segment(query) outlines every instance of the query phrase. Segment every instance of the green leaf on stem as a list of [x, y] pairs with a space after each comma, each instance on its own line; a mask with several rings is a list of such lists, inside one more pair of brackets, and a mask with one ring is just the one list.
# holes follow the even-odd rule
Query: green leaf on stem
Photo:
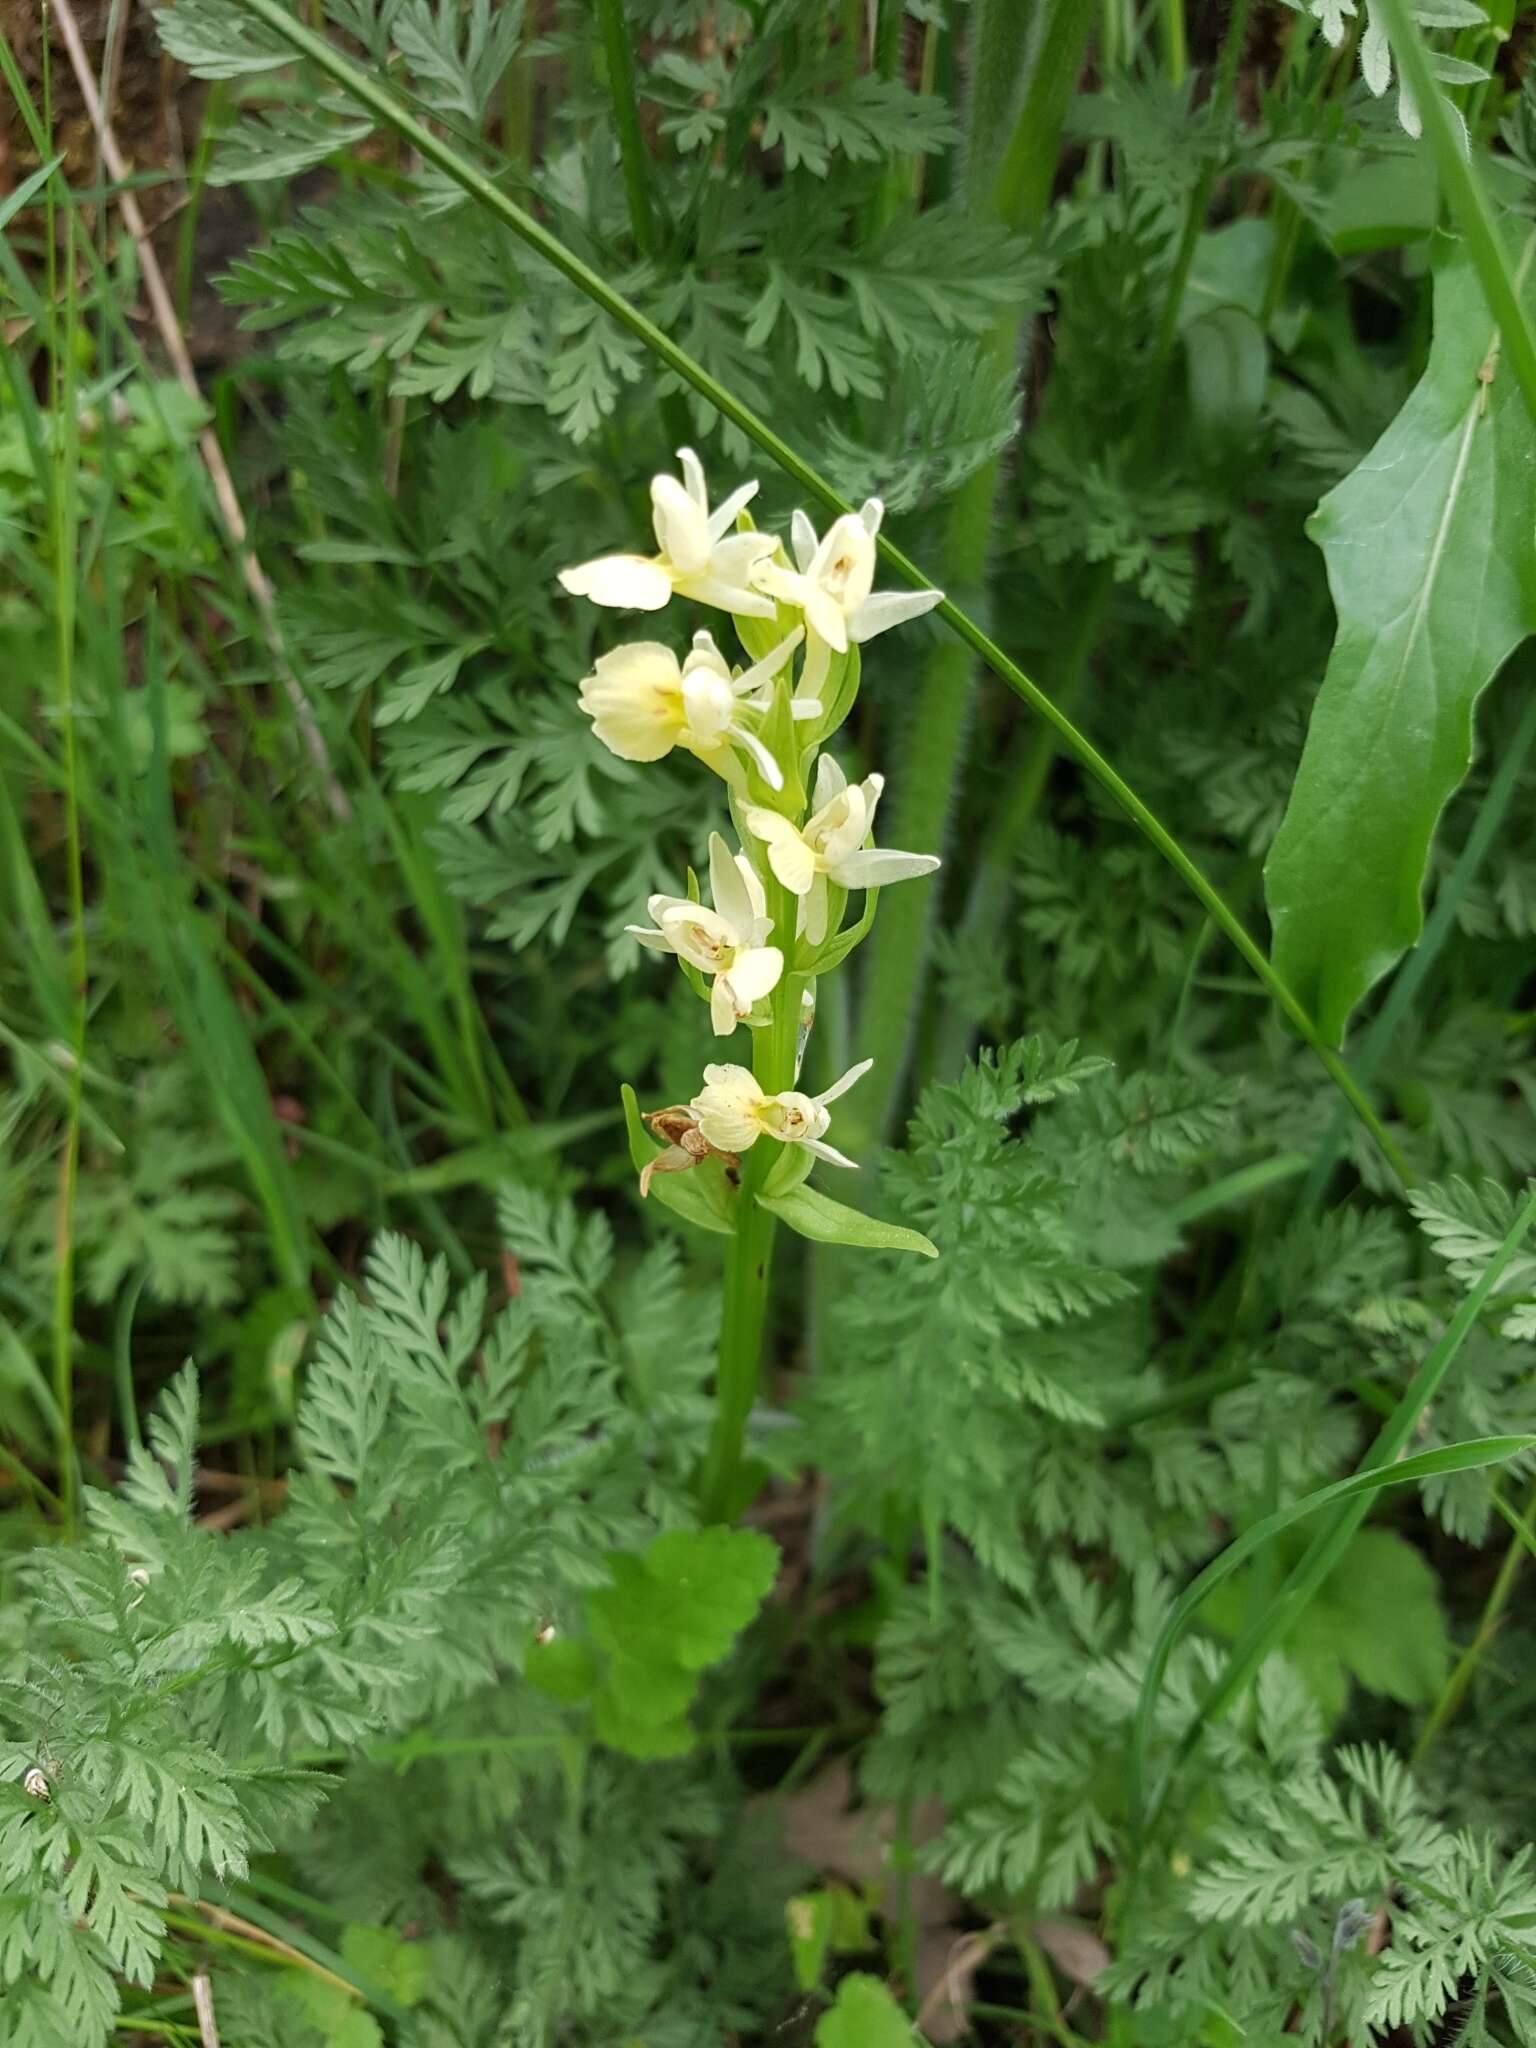
[[912, 1252], [936, 1259], [940, 1253], [930, 1240], [919, 1232], [874, 1218], [840, 1203], [804, 1184], [780, 1195], [758, 1194], [758, 1204], [805, 1238], [822, 1243], [847, 1245], [862, 1248]]
[[840, 965], [868, 934], [873, 925], [879, 889], [865, 890], [864, 903], [860, 917], [852, 924], [837, 932], [807, 958], [797, 956], [795, 973], [814, 977], [827, 973]]
[[1510, 653], [1536, 626], [1536, 430], [1512, 375], [1500, 371], [1497, 335], [1471, 264], [1458, 255], [1439, 270], [1434, 286], [1434, 338], [1425, 374], [1399, 415], [1361, 465], [1324, 499], [1309, 528], [1325, 554], [1340, 625], [1289, 803], [1265, 871], [1277, 969], [1332, 1043], [1338, 1043], [1354, 1005], [1420, 935], [1422, 890], [1430, 843], [1442, 810], [1470, 767], [1474, 704]]

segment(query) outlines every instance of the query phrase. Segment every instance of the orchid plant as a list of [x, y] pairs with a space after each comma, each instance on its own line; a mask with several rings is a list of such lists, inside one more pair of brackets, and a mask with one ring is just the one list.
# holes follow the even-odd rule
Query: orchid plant
[[[734, 668], [708, 631], [697, 632], [684, 659], [658, 640], [627, 642], [601, 655], [579, 688], [598, 741], [624, 761], [651, 763], [681, 747], [722, 779], [738, 850], [717, 831], [709, 838], [709, 904], [690, 870], [684, 895], [651, 895], [648, 926], [627, 927], [641, 947], [674, 957], [708, 1008], [715, 1038], [748, 1033], [749, 1060], [709, 1063], [691, 1101], [642, 1113], [628, 1087], [624, 1099], [640, 1188], [691, 1222], [730, 1236], [718, 1382], [719, 1414], [702, 1488], [707, 1512], [727, 1516], [741, 1503], [743, 1439], [757, 1384], [775, 1223], [818, 1241], [936, 1253], [926, 1237], [878, 1221], [806, 1185], [817, 1163], [854, 1171], [856, 1163], [828, 1141], [833, 1105], [873, 1064], [863, 1059], [816, 1095], [800, 1088], [819, 978], [840, 968], [872, 925], [879, 888], [933, 874], [937, 856], [874, 846], [873, 821], [884, 783], [877, 773], [852, 783], [828, 746], [851, 712], [859, 688], [862, 644], [941, 602], [940, 591], [875, 592], [880, 500], [839, 516], [820, 538], [803, 511], [794, 513], [789, 544], [754, 528], [747, 509], [759, 486], [746, 482], [713, 509], [698, 455], [679, 449], [680, 478], [658, 474], [650, 488], [657, 554], [607, 554], [560, 572], [564, 589], [604, 607], [657, 612], [678, 595], [730, 613], [746, 662]], [[862, 892], [862, 914], [849, 921], [849, 896]]]

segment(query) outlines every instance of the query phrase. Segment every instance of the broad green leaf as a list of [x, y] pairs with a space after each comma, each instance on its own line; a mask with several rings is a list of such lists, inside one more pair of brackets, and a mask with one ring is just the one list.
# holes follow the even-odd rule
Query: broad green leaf
[[528, 1652], [525, 1675], [530, 1683], [549, 1696], [569, 1705], [590, 1697], [597, 1685], [599, 1666], [589, 1645], [573, 1637], [557, 1636], [546, 1644], [535, 1643]]
[[834, 2006], [819, 2020], [815, 2034], [816, 2048], [913, 2048], [913, 2043], [920, 2040], [907, 2017], [882, 1981], [865, 1973], [853, 1973], [840, 1982]]
[[[1294, 1627], [1286, 1643], [1286, 1655], [1299, 1670], [1330, 1723], [1336, 1722], [1347, 1704], [1350, 1681], [1407, 1705], [1426, 1704], [1438, 1694], [1449, 1666], [1449, 1644], [1435, 1572], [1419, 1552], [1392, 1529], [1370, 1528], [1360, 1531]], [[1243, 1628], [1251, 1596], [1251, 1571], [1235, 1574], [1209, 1598], [1201, 1613], [1201, 1621], [1231, 1639]], [[1286, 1570], [1300, 1557], [1300, 1543], [1282, 1538], [1276, 1549]]]
[[586, 1606], [595, 1641], [614, 1651], [699, 1672], [726, 1656], [736, 1637], [755, 1616], [772, 1585], [779, 1559], [775, 1544], [760, 1532], [711, 1526], [701, 1530], [672, 1530], [656, 1538], [642, 1554], [618, 1553], [608, 1559], [613, 1585], [588, 1594]]
[[[718, 1234], [733, 1235], [735, 1192], [726, 1181], [721, 1162], [711, 1158], [694, 1168], [671, 1174], [658, 1174], [651, 1179], [648, 1195], [686, 1222]], [[634, 1090], [626, 1082], [621, 1090], [631, 1158], [638, 1173], [666, 1148], [654, 1141], [642, 1120]]]
[[1268, 345], [1258, 321], [1238, 307], [1222, 306], [1186, 326], [1184, 336], [1191, 421], [1205, 446], [1216, 454], [1235, 455], [1250, 446], [1262, 411], [1268, 380]]
[[1499, 370], [1495, 331], [1471, 266], [1458, 256], [1434, 278], [1434, 340], [1424, 376], [1395, 420], [1362, 464], [1324, 499], [1309, 528], [1325, 554], [1339, 628], [1289, 803], [1265, 870], [1276, 966], [1331, 1041], [1340, 1041], [1352, 1008], [1420, 934], [1424, 872], [1436, 821], [1471, 763], [1473, 706], [1509, 654], [1536, 626], [1536, 432], [1512, 377]]
[[1434, 230], [1439, 210], [1439, 187], [1432, 159], [1425, 151], [1356, 164], [1344, 174], [1331, 196], [1323, 227], [1336, 254], [1345, 255], [1427, 239]]
[[817, 1242], [866, 1248], [913, 1252], [936, 1259], [939, 1251], [925, 1235], [905, 1227], [886, 1223], [835, 1201], [805, 1184], [780, 1195], [759, 1194], [758, 1203], [802, 1236]]
[[770, 1539], [757, 1532], [723, 1527], [673, 1531], [660, 1535], [641, 1554], [615, 1553], [608, 1560], [612, 1583], [585, 1596], [586, 1619], [603, 1666], [593, 1702], [598, 1739], [635, 1756], [679, 1755], [693, 1743], [686, 1715], [696, 1693], [699, 1673], [727, 1655], [736, 1638], [755, 1617], [778, 1571], [778, 1551]]

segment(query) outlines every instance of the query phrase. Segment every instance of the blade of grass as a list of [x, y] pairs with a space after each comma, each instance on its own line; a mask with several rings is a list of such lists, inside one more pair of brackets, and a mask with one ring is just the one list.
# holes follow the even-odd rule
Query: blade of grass
[[[1191, 1752], [1205, 1726], [1220, 1715], [1281, 1643], [1342, 1556], [1365, 1516], [1374, 1487], [1433, 1470], [1423, 1460], [1443, 1455], [1435, 1451], [1397, 1462], [1419, 1421], [1439, 1389], [1502, 1274], [1536, 1220], [1536, 1187], [1534, 1183], [1500, 1247], [1460, 1306], [1378, 1434], [1358, 1473], [1257, 1524], [1200, 1576], [1177, 1604], [1149, 1667], [1138, 1706], [1132, 1748], [1133, 1810], [1143, 1833], [1157, 1817], [1179, 1762]], [[1302, 1513], [1336, 1501], [1341, 1509], [1315, 1538], [1260, 1621], [1231, 1648], [1222, 1673], [1184, 1735], [1154, 1802], [1142, 1821], [1139, 1813], [1158, 1689], [1174, 1640], [1209, 1588]], [[1528, 1447], [1529, 1439], [1498, 1439]]]
[[[1342, 1506], [1350, 1516], [1351, 1534], [1371, 1502], [1384, 1489], [1450, 1473], [1484, 1468], [1536, 1448], [1536, 1435], [1513, 1435], [1472, 1440], [1422, 1453], [1392, 1465], [1368, 1469], [1317, 1490], [1261, 1519], [1234, 1541], [1194, 1579], [1177, 1600], [1156, 1640], [1138, 1701], [1131, 1754], [1129, 1802], [1134, 1830], [1144, 1835], [1159, 1817], [1174, 1770], [1192, 1745], [1192, 1730], [1181, 1738], [1174, 1760], [1157, 1793], [1142, 1813], [1146, 1763], [1155, 1729], [1156, 1704], [1171, 1654], [1207, 1597], [1256, 1553], [1297, 1522], [1330, 1506]], [[1203, 1709], [1195, 1729], [1211, 1716]], [[1278, 1635], [1264, 1653], [1277, 1646]]]
[[[606, 311], [747, 436], [822, 505], [840, 514], [852, 509], [809, 462], [673, 340], [449, 144], [427, 127], [339, 50], [286, 13], [278, 0], [237, 0], [303, 56], [399, 134], [479, 204]], [[1068, 749], [1148, 839], [1204, 907], [1314, 1053], [1375, 1140], [1388, 1164], [1405, 1184], [1412, 1181], [1411, 1169], [1341, 1058], [1322, 1038], [1313, 1020], [1221, 894], [1179, 842], [1081, 731], [970, 616], [946, 598], [934, 611], [1034, 712], [1053, 726]], [[904, 581], [917, 588], [935, 587], [916, 563], [882, 536], [878, 545], [882, 558]]]
[[274, 1262], [285, 1284], [304, 1296], [310, 1292], [310, 1260], [304, 1211], [282, 1143], [265, 1076], [242, 1015], [216, 965], [201, 913], [189, 902], [175, 837], [167, 748], [166, 680], [158, 649], [154, 611], [149, 612], [145, 648], [146, 691], [152, 736], [149, 770], [139, 798], [147, 860], [141, 879], [145, 908], [140, 922], [160, 962], [167, 996], [181, 1036], [198, 1062], [214, 1113], [236, 1147], [268, 1225]]
[[[53, 547], [56, 695], [63, 768], [68, 935], [68, 1090], [65, 1143], [60, 1162], [57, 1194], [52, 1342], [53, 1392], [57, 1429], [57, 1485], [64, 1536], [70, 1539], [75, 1532], [78, 1480], [74, 1434], [74, 1216], [79, 1164], [88, 996], [88, 973], [74, 676], [76, 610], [78, 414], [75, 387], [75, 215], [66, 202], [63, 324], [52, 277], [48, 299], [55, 312], [50, 339], [50, 397], [54, 423], [53, 460], [50, 473], [50, 524]], [[50, 270], [56, 241], [50, 180], [47, 228]]]

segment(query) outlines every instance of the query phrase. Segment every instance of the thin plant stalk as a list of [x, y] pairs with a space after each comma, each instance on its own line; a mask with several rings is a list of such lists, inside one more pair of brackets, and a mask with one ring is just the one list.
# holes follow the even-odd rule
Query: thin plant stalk
[[1161, 40], [1164, 72], [1170, 84], [1177, 88], [1183, 85], [1189, 70], [1187, 30], [1183, 0], [1162, 0]]
[[[675, 341], [443, 139], [407, 111], [390, 91], [359, 70], [344, 54], [289, 15], [277, 0], [238, 0], [242, 8], [257, 17], [379, 119], [393, 128], [473, 199], [615, 319], [758, 446], [819, 503], [838, 514], [853, 509], [807, 460]], [[1226, 900], [1176, 838], [1085, 735], [966, 612], [946, 598], [933, 611], [1026, 704], [1057, 731], [1063, 743], [1152, 844], [1199, 901], [1315, 1055], [1373, 1137], [1390, 1168], [1407, 1184], [1412, 1170], [1348, 1068]], [[882, 535], [878, 544], [880, 557], [901, 579], [919, 590], [936, 587], [918, 565]]]
[[1536, 1545], [1530, 1524], [1536, 1513], [1536, 1488], [1527, 1498], [1523, 1515], [1518, 1515], [1495, 1496], [1495, 1502], [1515, 1531], [1491, 1588], [1474, 1636], [1453, 1668], [1423, 1725], [1412, 1752], [1412, 1764], [1417, 1768], [1440, 1733], [1458, 1711], [1482, 1658], [1498, 1631], [1503, 1615], [1528, 1552]]
[[1397, 62], [1419, 107], [1426, 138], [1434, 156], [1443, 194], [1464, 236], [1486, 300], [1531, 416], [1536, 420], [1536, 331], [1520, 297], [1507, 246], [1461, 128], [1431, 71], [1422, 37], [1407, 0], [1376, 0]]
[[[88, 961], [85, 924], [78, 756], [74, 690], [76, 546], [77, 414], [73, 367], [75, 249], [73, 207], [66, 214], [63, 328], [55, 324], [52, 355], [52, 405], [55, 433], [50, 496], [54, 561], [56, 700], [60, 729], [64, 794], [66, 887], [68, 908], [68, 1091], [64, 1147], [59, 1166], [55, 1240], [52, 1357], [60, 1515], [66, 1538], [74, 1534], [77, 1509], [77, 1471], [74, 1438], [74, 1217], [79, 1163], [88, 994]], [[50, 250], [54, 244], [51, 218], [48, 228]]]

